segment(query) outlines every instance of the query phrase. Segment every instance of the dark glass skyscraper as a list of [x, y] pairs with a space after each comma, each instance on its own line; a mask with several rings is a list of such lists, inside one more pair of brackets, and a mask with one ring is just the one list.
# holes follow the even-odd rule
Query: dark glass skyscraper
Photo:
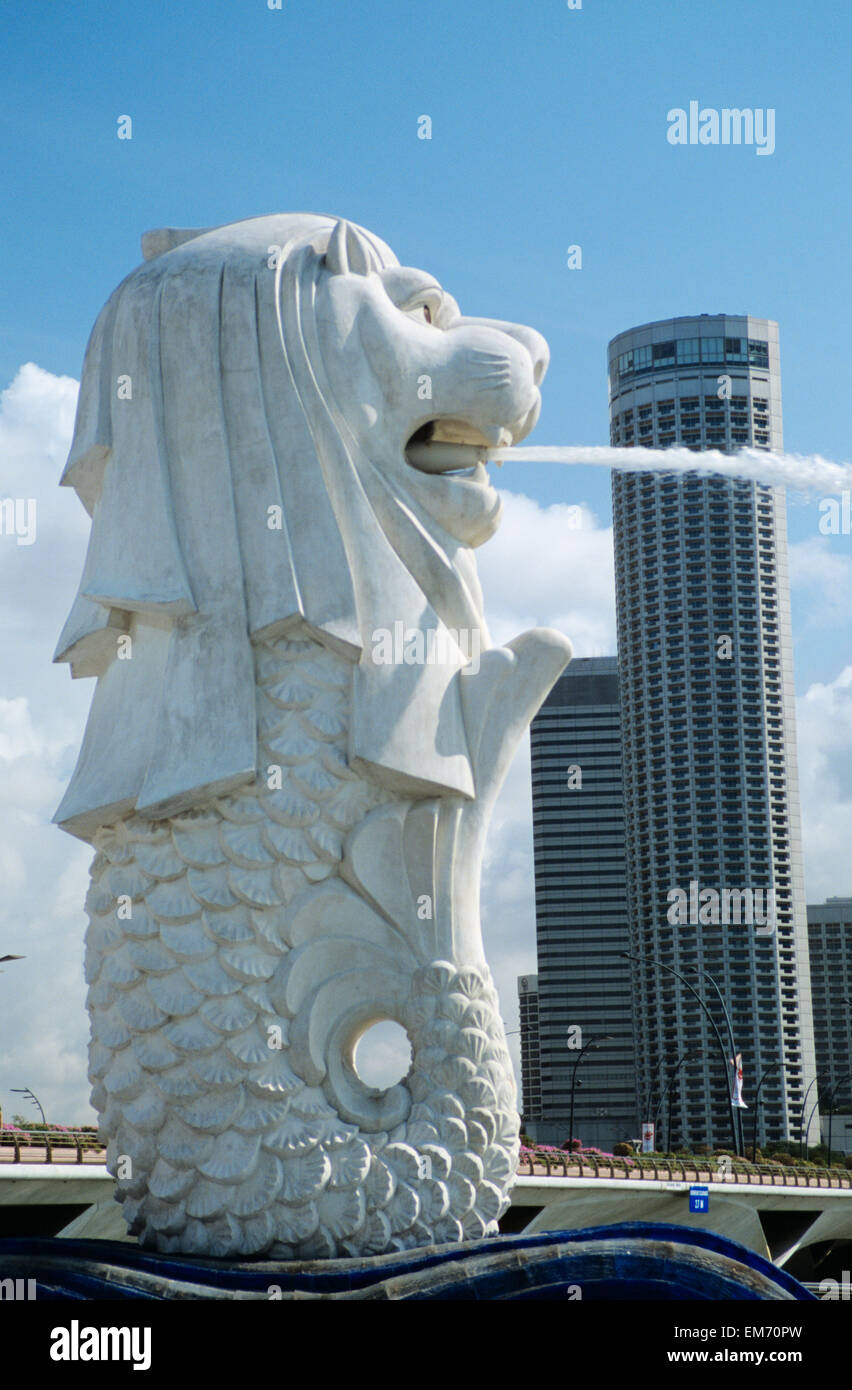
[[519, 1015], [521, 1042], [522, 1097], [522, 1111], [524, 1132], [529, 1136], [531, 1124], [534, 1129], [541, 1117], [541, 1087], [538, 998], [538, 978], [535, 974], [518, 977]]
[[831, 897], [823, 904], [807, 906], [810, 963], [811, 967], [816, 1060], [823, 1095], [836, 1089], [836, 1105], [849, 1111], [852, 1107], [852, 982], [852, 897]]
[[[538, 974], [519, 980], [522, 1036], [524, 1111], [527, 1133], [540, 1142], [564, 1142], [569, 1136], [571, 1076], [580, 1047], [596, 1036], [610, 1035], [610, 1040], [588, 1051], [578, 1070], [573, 1135], [608, 1150], [614, 1141], [638, 1134], [629, 966], [621, 954], [628, 949], [621, 752], [621, 726], [617, 664], [614, 658], [572, 660], [532, 723], [531, 734]], [[537, 986], [537, 1040], [533, 1036], [531, 981]]]

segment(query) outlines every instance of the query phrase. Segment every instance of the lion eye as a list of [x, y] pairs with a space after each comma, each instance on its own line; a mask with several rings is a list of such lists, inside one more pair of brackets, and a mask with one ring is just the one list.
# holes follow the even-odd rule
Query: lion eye
[[412, 297], [407, 304], [401, 306], [403, 311], [418, 320], [434, 327], [441, 313], [442, 301], [440, 294], [429, 293], [424, 297]]

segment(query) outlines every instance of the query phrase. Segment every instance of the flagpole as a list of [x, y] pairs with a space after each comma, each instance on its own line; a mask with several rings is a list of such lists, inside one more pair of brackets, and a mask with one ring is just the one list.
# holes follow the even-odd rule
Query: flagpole
[[813, 1087], [817, 1086], [818, 1104], [819, 1102], [819, 1084], [830, 1073], [822, 1072], [817, 1072], [810, 1082], [804, 1094], [799, 1118], [800, 1132], [800, 1157], [807, 1158], [807, 1137], [809, 1133], [810, 1125], [813, 1115], [813, 1110], [808, 1118], [807, 1129], [805, 1129], [805, 1111], [808, 1098]]
[[[569, 1153], [573, 1155], [573, 1132], [576, 1084], [578, 1067], [586, 1052], [601, 1042], [612, 1040], [614, 1035], [593, 1035], [581, 1049], [574, 1062], [571, 1087], [570, 1100], [569, 1131]], [[582, 1177], [582, 1159], [578, 1159], [580, 1173]]]
[[829, 1096], [829, 1106], [827, 1144], [827, 1156], [826, 1165], [830, 1170], [831, 1164], [832, 1140], [832, 1124], [835, 1098], [843, 1085], [852, 1077], [852, 1073], [847, 1073], [832, 1089]]
[[[696, 973], [707, 978], [713, 987], [719, 1000], [726, 1023], [731, 1052], [731, 1063], [734, 1069], [733, 1086], [737, 1083], [736, 1068], [736, 1062], [737, 1052], [730, 1015], [720, 988], [716, 980], [708, 971], [696, 966], [685, 967], [685, 973]], [[735, 1150], [738, 1156], [744, 1156], [745, 1150], [741, 1110], [736, 1106], [737, 1112], [736, 1121], [739, 1141], [735, 1143]]]
[[680, 1069], [686, 1061], [701, 1054], [701, 1049], [686, 1050], [677, 1061], [666, 1086], [661, 1095], [654, 1118], [655, 1148], [656, 1146], [657, 1122], [662, 1112], [667, 1095], [669, 1099], [669, 1108], [667, 1134], [666, 1138], [669, 1151], [671, 1147], [671, 1096], [673, 1084]]
[[680, 980], [695, 998], [702, 1009], [712, 1029], [719, 1047], [724, 1067], [726, 1093], [734, 1151], [738, 1153], [738, 1141], [729, 1078], [729, 1067], [724, 1044], [717, 1025], [710, 1012], [706, 1002], [691, 983], [682, 973], [653, 956], [645, 957], [622, 950], [619, 957], [629, 959], [641, 965], [646, 959], [661, 969], [670, 973]]
[[778, 1069], [781, 1065], [781, 1061], [776, 1061], [769, 1066], [763, 1073], [758, 1084], [755, 1094], [753, 1105], [753, 1142], [752, 1146], [753, 1150], [752, 1161], [756, 1163], [757, 1143], [757, 1130], [759, 1098], [761, 1089], [765, 1080], [773, 1071]]

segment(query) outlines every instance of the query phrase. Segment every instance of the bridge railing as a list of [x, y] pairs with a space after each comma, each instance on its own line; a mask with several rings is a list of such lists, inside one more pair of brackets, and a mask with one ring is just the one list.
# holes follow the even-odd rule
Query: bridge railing
[[54, 1162], [57, 1151], [76, 1149], [75, 1162], [81, 1165], [84, 1161], [84, 1153], [94, 1151], [105, 1152], [105, 1147], [97, 1132], [91, 1129], [37, 1128], [30, 1130], [15, 1126], [0, 1129], [0, 1160], [10, 1161], [15, 1163], [37, 1161], [48, 1163]]
[[724, 1156], [689, 1156], [670, 1158], [637, 1156], [633, 1158], [578, 1152], [532, 1150], [523, 1152], [518, 1171], [522, 1176], [612, 1178], [641, 1181], [646, 1179], [714, 1184], [737, 1183], [804, 1187], [852, 1189], [852, 1170], [838, 1167], [808, 1167], [768, 1162], [753, 1163]]

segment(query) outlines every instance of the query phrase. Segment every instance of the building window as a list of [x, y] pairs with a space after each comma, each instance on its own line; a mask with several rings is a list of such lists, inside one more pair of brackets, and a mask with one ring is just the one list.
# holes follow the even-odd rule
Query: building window
[[750, 365], [762, 367], [768, 367], [768, 342], [760, 340], [748, 340], [748, 359]]

